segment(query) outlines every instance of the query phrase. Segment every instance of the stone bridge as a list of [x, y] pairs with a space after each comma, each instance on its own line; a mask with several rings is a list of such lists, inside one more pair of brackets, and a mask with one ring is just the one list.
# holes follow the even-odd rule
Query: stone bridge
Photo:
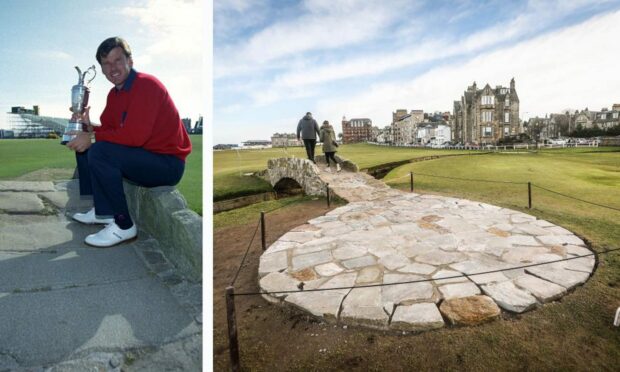
[[[326, 183], [339, 196], [349, 203], [290, 231], [281, 237], [264, 252], [260, 259], [259, 269], [260, 287], [268, 301], [297, 308], [331, 322], [380, 328], [417, 331], [443, 327], [447, 324], [475, 324], [499, 317], [502, 310], [514, 313], [522, 313], [564, 296], [571, 290], [587, 281], [595, 267], [595, 259], [583, 240], [564, 228], [521, 212], [474, 201], [454, 198], [397, 191], [351, 166], [339, 173], [328, 173], [307, 160], [296, 158], [270, 160], [266, 176], [275, 187], [284, 180], [295, 180], [309, 195], [324, 195]], [[512, 269], [531, 264], [543, 265]], [[546, 263], [567, 258], [572, 260]]]

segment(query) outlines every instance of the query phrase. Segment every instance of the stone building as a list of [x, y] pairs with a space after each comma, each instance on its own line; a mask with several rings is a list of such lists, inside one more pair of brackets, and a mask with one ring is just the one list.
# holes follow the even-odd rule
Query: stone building
[[409, 113], [405, 110], [400, 109], [392, 113], [393, 118], [392, 127], [393, 144], [398, 145], [408, 145], [416, 142], [416, 132], [418, 124], [424, 121], [424, 114], [423, 110], [413, 110]]
[[593, 127], [600, 129], [605, 130], [612, 128], [620, 124], [620, 110], [614, 110], [610, 111], [606, 108], [603, 108], [600, 112], [596, 113], [593, 123]]
[[375, 140], [377, 143], [384, 144], [393, 144], [393, 139], [392, 126], [387, 126], [382, 129], [379, 129], [378, 133]]
[[521, 131], [519, 117], [519, 99], [515, 87], [514, 77], [510, 82], [510, 87], [497, 86], [493, 89], [487, 83], [482, 89], [478, 89], [476, 83], [468, 87], [459, 101], [454, 101], [452, 129], [454, 140], [465, 144], [496, 144], [501, 138], [518, 135]]
[[343, 143], [352, 143], [361, 142], [374, 141], [373, 134], [372, 123], [371, 119], [365, 118], [355, 118], [348, 120], [343, 116], [342, 123]]
[[271, 136], [271, 143], [272, 147], [286, 147], [303, 146], [302, 142], [297, 140], [295, 133], [276, 133]]
[[595, 118], [598, 113], [594, 111], [590, 111], [586, 107], [585, 109], [575, 114], [574, 122], [576, 130], [583, 129], [588, 129], [593, 127], [593, 123]]
[[450, 126], [444, 121], [439, 122], [423, 122], [419, 124], [416, 129], [416, 142], [421, 145], [440, 145], [451, 140], [452, 136]]

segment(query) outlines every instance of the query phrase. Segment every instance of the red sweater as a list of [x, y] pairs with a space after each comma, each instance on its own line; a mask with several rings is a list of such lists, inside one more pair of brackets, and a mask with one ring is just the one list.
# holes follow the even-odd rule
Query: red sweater
[[121, 89], [112, 88], [108, 94], [106, 106], [100, 117], [102, 126], [94, 128], [96, 140], [109, 142], [134, 147], [141, 147], [154, 153], [169, 154], [176, 156], [184, 161], [192, 148], [187, 132], [180, 119], [177, 109], [163, 84], [153, 76], [143, 73], [139, 73], [132, 69], [126, 81]]

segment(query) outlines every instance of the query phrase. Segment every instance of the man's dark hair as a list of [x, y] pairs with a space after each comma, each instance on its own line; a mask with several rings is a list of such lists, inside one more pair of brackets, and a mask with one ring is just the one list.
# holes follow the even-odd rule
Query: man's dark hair
[[131, 50], [127, 42], [123, 39], [119, 37], [112, 37], [103, 41], [98, 48], [96, 54], [96, 58], [101, 66], [101, 60], [107, 56], [111, 50], [119, 46], [123, 51], [126, 57], [131, 58]]

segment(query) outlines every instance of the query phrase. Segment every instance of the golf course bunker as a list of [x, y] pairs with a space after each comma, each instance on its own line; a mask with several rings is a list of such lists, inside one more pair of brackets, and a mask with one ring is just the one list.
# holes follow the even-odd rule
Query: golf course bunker
[[[431, 195], [397, 192], [382, 199], [351, 202], [286, 233], [266, 250], [260, 258], [259, 277], [263, 297], [272, 302], [296, 307], [332, 323], [411, 331], [439, 328], [449, 324], [475, 324], [498, 317], [501, 309], [515, 313], [521, 313], [563, 296], [571, 289], [586, 282], [595, 268], [595, 258], [582, 240], [566, 229], [521, 212], [472, 201]], [[564, 261], [509, 270], [515, 267], [555, 261], [569, 259]], [[296, 293], [277, 293], [281, 291], [300, 291]], [[384, 285], [410, 281], [406, 284]]]

